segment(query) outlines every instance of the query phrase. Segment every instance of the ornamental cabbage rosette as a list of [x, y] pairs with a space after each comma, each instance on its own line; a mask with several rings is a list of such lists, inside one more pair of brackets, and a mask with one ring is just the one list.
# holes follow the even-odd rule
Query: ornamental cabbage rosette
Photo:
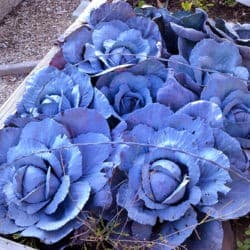
[[226, 73], [244, 79], [248, 79], [249, 73], [247, 69], [243, 66], [242, 57], [240, 53], [238, 48], [233, 43], [226, 41], [219, 43], [212, 39], [203, 39], [202, 41], [198, 42], [192, 50], [190, 56], [187, 60], [180, 55], [175, 55], [169, 58], [169, 67], [173, 68], [177, 72], [182, 72], [187, 74], [196, 81], [200, 85], [205, 85], [209, 77], [212, 73], [217, 72]]
[[110, 116], [113, 111], [104, 95], [97, 89], [92, 86], [90, 78], [87, 74], [82, 73], [75, 67], [69, 64], [66, 64], [63, 70], [58, 70], [57, 68], [50, 66], [43, 68], [29, 77], [26, 83], [26, 92], [17, 107], [17, 112], [16, 116], [22, 116], [20, 117], [29, 116], [35, 117], [42, 116], [52, 116], [71, 108], [83, 107], [94, 108], [106, 118]]
[[204, 26], [207, 20], [207, 13], [200, 9], [196, 9], [195, 13], [184, 11], [178, 11], [174, 13], [169, 12], [167, 9], [163, 8], [146, 7], [144, 8], [136, 8], [136, 14], [152, 18], [158, 25], [160, 29], [164, 42], [168, 54], [179, 54], [186, 58], [188, 58], [191, 51], [195, 44], [203, 39], [208, 37], [204, 30]]
[[100, 90], [108, 99], [110, 104], [113, 108], [117, 116], [123, 117], [128, 114], [149, 104], [157, 101], [157, 93], [159, 89], [163, 86], [166, 80], [168, 74], [168, 70], [163, 64], [156, 60], [146, 60], [130, 68], [116, 71], [108, 73], [99, 77], [96, 84], [96, 88]]
[[103, 4], [99, 8], [92, 11], [89, 18], [89, 27], [85, 26], [78, 29], [65, 39], [62, 49], [63, 55], [66, 61], [72, 64], [77, 64], [81, 71], [91, 74], [99, 73], [103, 70], [125, 64], [134, 64], [144, 60], [149, 56], [159, 57], [161, 53], [161, 36], [156, 24], [148, 18], [135, 16], [136, 15], [131, 6], [125, 2], [121, 1], [113, 4], [107, 3]]
[[[80, 108], [68, 110], [52, 119], [48, 118], [41, 121], [29, 122], [24, 128], [6, 128], [0, 131], [0, 136], [6, 143], [0, 146], [0, 173], [2, 177], [0, 183], [1, 188], [0, 199], [0, 234], [11, 234], [20, 232], [21, 236], [38, 238], [47, 244], [52, 244], [58, 241], [83, 224], [87, 216], [89, 210], [98, 207], [108, 207], [111, 202], [108, 180], [105, 172], [111, 165], [107, 160], [111, 151], [110, 145], [105, 144], [110, 141], [109, 127], [105, 119], [97, 111]], [[100, 145], [92, 146], [85, 144], [98, 142], [105, 143]]]
[[223, 112], [225, 130], [231, 135], [239, 140], [243, 148], [250, 148], [250, 92], [246, 83], [246, 82], [231, 76], [226, 76], [219, 74], [213, 74], [210, 78], [205, 89], [202, 91], [201, 96], [202, 99], [209, 100], [214, 102], [219, 105]]
[[[223, 124], [221, 111], [217, 105], [207, 101], [199, 101], [189, 104], [174, 114], [165, 106], [158, 104], [153, 104], [132, 113], [112, 132], [116, 141], [126, 146], [118, 146], [116, 156], [120, 161], [120, 169], [127, 173], [127, 177], [121, 182], [117, 197], [117, 204], [127, 211], [128, 217], [136, 226], [137, 234], [145, 235], [146, 239], [155, 242], [155, 249], [172, 249], [183, 243], [193, 232], [196, 227], [199, 231], [198, 218], [207, 216], [213, 220], [226, 220], [245, 215], [250, 211], [249, 195], [244, 191], [250, 188], [250, 183], [247, 165], [247, 160], [237, 140], [231, 137], [222, 130]], [[191, 241], [191, 249], [193, 244], [204, 247], [212, 241], [217, 250], [222, 248], [223, 231], [220, 222], [213, 223], [208, 221], [200, 228], [207, 237]], [[220, 236], [215, 239], [208, 231], [212, 229]], [[133, 237], [137, 236], [131, 228]]]

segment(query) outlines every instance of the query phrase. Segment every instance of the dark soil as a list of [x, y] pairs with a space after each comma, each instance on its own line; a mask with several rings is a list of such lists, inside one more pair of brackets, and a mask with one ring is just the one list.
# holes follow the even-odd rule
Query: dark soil
[[[211, 4], [211, 3], [215, 6], [209, 7], [208, 6], [206, 10], [211, 18], [222, 18], [229, 21], [235, 22], [246, 23], [246, 22], [250, 23], [250, 8], [238, 3], [236, 3], [231, 6], [225, 3], [230, 1], [228, 0], [205, 0], [207, 1], [202, 1]], [[161, 7], [166, 7], [173, 12], [181, 9], [181, 4], [184, 0], [177, 1], [175, 0], [144, 0], [145, 3], [156, 6]], [[131, 0], [134, 4], [138, 4], [138, 0]], [[204, 5], [206, 8], [205, 4]]]
[[[211, 0], [213, 1], [206, 1], [215, 5], [213, 6], [208, 8], [207, 12], [208, 12], [210, 18], [222, 18], [229, 21], [243, 23], [250, 22], [250, 7], [247, 7], [241, 4], [237, 3], [233, 6], [229, 6], [225, 4], [222, 3], [227, 1], [223, 0], [225, 1], [219, 0], [221, 1], [215, 0]], [[181, 7], [180, 1], [169, 0], [169, 9], [174, 11], [180, 9]]]
[[231, 226], [233, 231], [236, 236], [236, 240], [243, 242], [246, 238], [246, 236], [245, 232], [250, 226], [250, 216], [245, 216], [247, 217], [243, 217], [238, 220], [236, 220], [231, 222]]

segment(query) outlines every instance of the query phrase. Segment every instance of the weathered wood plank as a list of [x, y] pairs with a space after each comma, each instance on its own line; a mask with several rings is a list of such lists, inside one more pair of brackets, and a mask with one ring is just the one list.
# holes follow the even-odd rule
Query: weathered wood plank
[[34, 68], [38, 65], [39, 61], [27, 61], [29, 62], [24, 62], [12, 64], [8, 64], [0, 65], [0, 76], [3, 76], [13, 74], [21, 74], [28, 73]]
[[8, 240], [4, 238], [0, 237], [0, 249], [3, 250], [35, 250], [35, 249], [18, 243]]
[[75, 10], [72, 15], [73, 20], [76, 20], [81, 14], [86, 7], [87, 5], [88, 7], [89, 1], [90, 0], [82, 0], [82, 2], [80, 4]]
[[[21, 98], [24, 93], [25, 89], [25, 83], [27, 79], [27, 77], [13, 93], [8, 99], [2, 106], [0, 109], [0, 128], [4, 127], [4, 122], [10, 115], [15, 113], [16, 111], [16, 105]], [[92, 9], [96, 8], [102, 4], [106, 2], [106, 0], [93, 0], [86, 8], [82, 14], [79, 17], [65, 32], [61, 37], [60, 40], [67, 36], [84, 23], [86, 23], [89, 15]], [[34, 73], [35, 72], [44, 66], [48, 65], [51, 60], [56, 54], [59, 50], [59, 46], [55, 45], [50, 51], [41, 61], [37, 66], [36, 68], [32, 70], [30, 74]]]

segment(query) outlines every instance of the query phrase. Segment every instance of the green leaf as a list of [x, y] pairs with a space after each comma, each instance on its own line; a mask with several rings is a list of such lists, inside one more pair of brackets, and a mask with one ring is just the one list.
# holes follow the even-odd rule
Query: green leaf
[[192, 1], [188, 2], [190, 1], [186, 1], [181, 3], [181, 8], [182, 6], [183, 10], [188, 11], [190, 11], [192, 7], [193, 4]]
[[245, 231], [245, 234], [248, 236], [250, 236], [250, 229], [249, 229]]
[[243, 243], [242, 242], [238, 240], [237, 242], [237, 246], [238, 248], [242, 248], [243, 247]]
[[141, 6], [145, 5], [145, 1], [143, 0], [139, 0], [138, 5], [138, 7], [143, 7]]
[[250, 239], [249, 238], [245, 240], [244, 243], [245, 244], [248, 246], [250, 246]]

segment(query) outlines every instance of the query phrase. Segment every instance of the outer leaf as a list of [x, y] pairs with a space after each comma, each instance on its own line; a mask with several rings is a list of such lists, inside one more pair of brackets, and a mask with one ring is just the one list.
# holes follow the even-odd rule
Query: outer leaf
[[219, 106], [220, 104], [220, 100], [222, 100], [231, 92], [238, 90], [246, 91], [247, 89], [247, 83], [242, 80], [232, 76], [220, 74], [218, 73], [213, 73], [209, 78], [206, 88], [204, 88], [201, 94], [201, 99], [213, 101], [216, 103], [217, 100]]
[[[17, 144], [20, 134], [20, 129], [16, 128], [5, 128], [0, 131], [0, 164], [5, 163], [7, 159], [6, 160], [6, 155], [9, 148]], [[5, 141], [4, 142], [4, 143], [1, 142]]]
[[219, 197], [219, 201], [216, 205], [207, 207], [206, 206], [201, 208], [202, 210], [212, 217], [218, 219], [226, 220], [238, 218], [247, 214], [250, 210], [250, 206], [249, 193], [245, 191], [250, 189], [250, 178], [246, 175], [242, 174], [242, 178], [238, 176], [233, 173], [231, 173], [232, 182], [229, 186], [231, 190], [230, 191], [230, 192], [225, 195], [220, 195]]
[[13, 234], [23, 229], [23, 228], [16, 225], [13, 220], [12, 220], [8, 217], [4, 215], [3, 217], [2, 215], [3, 213], [7, 215], [7, 212], [3, 206], [1, 204], [1, 213], [0, 222], [1, 220], [0, 226], [0, 230], [2, 234]]
[[165, 250], [172, 249], [180, 245], [191, 235], [193, 231], [196, 227], [197, 221], [195, 212], [191, 207], [184, 216], [178, 220], [174, 222], [167, 222], [162, 224], [160, 228], [160, 234], [162, 238], [163, 239], [156, 240], [160, 243], [156, 245], [153, 249], [156, 250], [164, 249]]
[[211, 127], [219, 128], [223, 128], [223, 117], [220, 107], [215, 104], [210, 102], [204, 101], [197, 101], [188, 104], [181, 109], [177, 111], [177, 114], [186, 114], [190, 116], [195, 118], [199, 117], [203, 119], [211, 125]]
[[194, 74], [192, 69], [189, 65], [188, 61], [183, 57], [180, 55], [174, 55], [169, 58], [169, 62], [168, 64], [170, 68], [173, 68], [176, 73], [184, 73], [188, 75], [193, 79], [194, 79]]
[[169, 116], [173, 113], [172, 112], [169, 108], [167, 108], [163, 105], [155, 103], [156, 104], [150, 104], [143, 108], [135, 111], [127, 116], [126, 116], [125, 120], [128, 125], [129, 129], [134, 126], [141, 123], [153, 128], [156, 130], [163, 128], [164, 128]]
[[198, 96], [191, 91], [183, 87], [175, 78], [170, 76], [167, 80], [165, 86], [159, 89], [158, 93], [157, 94], [157, 101], [160, 103], [170, 107], [171, 109], [175, 111], [182, 107], [186, 104], [190, 102], [194, 101], [198, 99]]
[[[83, 171], [85, 175], [89, 175], [87, 174], [93, 173], [92, 168], [95, 168], [95, 166], [99, 165], [108, 158], [111, 152], [111, 145], [107, 143], [110, 142], [109, 138], [103, 135], [104, 134], [92, 133], [88, 133], [86, 134], [82, 134], [77, 137], [74, 139], [74, 143], [79, 144], [79, 148], [81, 151], [83, 158]], [[100, 143], [99, 145], [87, 146], [82, 146], [80, 145], [85, 143], [96, 143], [96, 144]], [[97, 171], [97, 169], [94, 170]]]
[[89, 42], [91, 38], [90, 36], [91, 34], [87, 27], [82, 27], [71, 33], [71, 35], [66, 38], [62, 47], [63, 55], [67, 62], [72, 63], [70, 64], [75, 64], [81, 61], [82, 59], [82, 55], [85, 43]]
[[[31, 226], [38, 222], [39, 220], [39, 216], [37, 215], [29, 215], [23, 211], [22, 212], [22, 208], [21, 208], [16, 205], [12, 203], [8, 205], [8, 214], [9, 218], [10, 218], [16, 223], [14, 224], [20, 227], [26, 227]], [[7, 192], [7, 191], [8, 190], [4, 191]], [[5, 188], [7, 188], [6, 186]]]
[[220, 250], [222, 249], [223, 237], [223, 229], [220, 221], [211, 221], [209, 222], [205, 222], [197, 227], [197, 234], [199, 235], [200, 239], [197, 238], [196, 234], [192, 234], [194, 235], [183, 244], [189, 249], [195, 250], [206, 249]]
[[73, 138], [80, 134], [92, 132], [97, 133], [103, 134], [109, 137], [110, 135], [108, 124], [104, 117], [94, 110], [92, 110], [81, 108], [78, 108], [74, 109], [68, 110], [61, 114], [60, 114], [56, 116], [55, 120], [63, 124], [68, 130]]
[[134, 16], [135, 16], [135, 14], [132, 8], [128, 3], [122, 2], [118, 2], [113, 4], [106, 3], [102, 5], [97, 9], [93, 10], [90, 15], [90, 21], [89, 19], [90, 24], [94, 26], [99, 23], [102, 22], [108, 22], [112, 20], [120, 20], [124, 22], [128, 19]]
[[43, 230], [50, 231], [56, 230], [61, 228], [76, 217], [81, 211], [86, 203], [89, 197], [90, 193], [90, 187], [88, 183], [89, 182], [77, 182], [72, 184], [71, 185], [70, 190], [70, 194], [66, 199], [63, 205], [59, 209], [55, 215], [48, 216], [44, 214], [42, 215], [41, 216], [39, 221], [36, 225], [38, 228]]
[[62, 228], [54, 231], [47, 231], [41, 230], [37, 227], [34, 227], [36, 226], [26, 228], [25, 230], [21, 232], [21, 235], [24, 237], [35, 237], [39, 239], [46, 244], [53, 244], [57, 242], [66, 236], [72, 231], [77, 228], [78, 228], [82, 225], [84, 220], [80, 220], [75, 219]]
[[[200, 169], [201, 173], [198, 185], [201, 189], [202, 194], [201, 205], [215, 205], [218, 201], [218, 193], [222, 193], [227, 194], [231, 189], [227, 186], [231, 180], [230, 176], [228, 173], [228, 171], [222, 168], [218, 167], [214, 164], [208, 163], [210, 162], [201, 161], [199, 165], [200, 165]], [[212, 149], [206, 150], [201, 150], [200, 155], [207, 159], [211, 159], [215, 162], [218, 163], [225, 168], [229, 168], [229, 162], [227, 158], [218, 151]]]
[[[50, 147], [54, 141], [57, 136], [61, 134], [65, 134], [68, 135], [68, 133], [66, 129], [60, 124], [51, 119], [44, 119], [43, 121], [39, 122], [32, 122], [26, 125], [23, 129], [21, 135], [21, 139], [29, 140], [33, 140], [35, 139], [39, 142], [48, 147]], [[43, 131], [42, 133], [40, 132]]]
[[116, 116], [116, 115], [113, 109], [108, 100], [103, 93], [99, 90], [95, 88], [94, 91], [94, 98], [92, 103], [90, 107], [94, 109], [104, 116], [107, 119], [111, 117], [112, 115]]

